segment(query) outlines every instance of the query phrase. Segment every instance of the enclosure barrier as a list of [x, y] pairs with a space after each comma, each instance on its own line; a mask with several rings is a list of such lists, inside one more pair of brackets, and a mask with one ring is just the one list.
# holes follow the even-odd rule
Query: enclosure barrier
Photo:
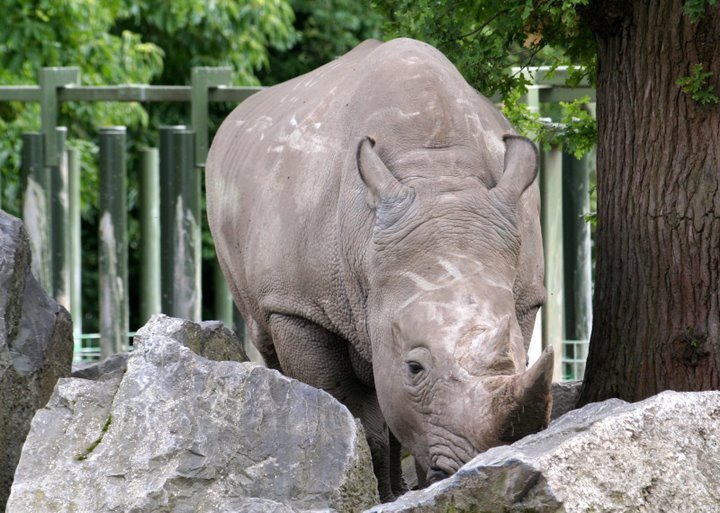
[[[22, 157], [23, 218], [30, 237], [33, 254], [33, 271], [43, 287], [71, 312], [74, 321], [76, 360], [108, 355], [128, 348], [127, 222], [125, 152], [127, 141], [124, 127], [104, 127], [99, 132], [100, 152], [100, 334], [82, 334], [82, 308], [93, 308], [80, 303], [80, 223], [79, 154], [65, 148], [67, 131], [57, 123], [60, 102], [132, 101], [137, 102], [189, 102], [191, 114], [190, 125], [160, 127], [159, 147], [141, 150], [140, 187], [141, 316], [143, 321], [158, 312], [199, 321], [201, 301], [201, 173], [209, 147], [208, 106], [210, 102], [240, 103], [261, 88], [231, 86], [231, 68], [192, 68], [191, 86], [151, 86], [147, 85], [81, 86], [78, 68], [43, 68], [39, 74], [39, 86], [0, 86], [0, 101], [40, 102], [41, 110], [41, 132], [23, 134]], [[547, 300], [540, 323], [543, 347], [550, 344], [556, 348], [556, 379], [582, 378], [591, 318], [591, 245], [589, 228], [583, 217], [588, 211], [589, 176], [593, 159], [575, 160], [555, 148], [540, 152], [542, 223], [545, 251]], [[525, 101], [538, 112], [544, 104], [589, 96], [594, 102], [594, 90], [587, 87], [567, 88], [563, 69], [551, 75], [543, 67], [524, 71], [531, 82]], [[215, 317], [243, 332], [243, 328], [218, 265], [213, 269]], [[94, 341], [99, 340], [100, 354]]]

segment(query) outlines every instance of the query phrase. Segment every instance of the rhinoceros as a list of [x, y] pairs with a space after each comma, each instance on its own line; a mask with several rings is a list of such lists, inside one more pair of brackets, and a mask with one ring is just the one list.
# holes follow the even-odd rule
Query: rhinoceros
[[404, 491], [399, 462], [401, 445], [414, 455], [421, 485], [444, 478], [480, 452], [544, 428], [549, 421], [552, 354], [549, 349], [527, 370], [527, 352], [537, 310], [545, 300], [535, 146], [517, 134], [492, 103], [469, 86], [452, 64], [432, 46], [407, 38], [386, 42], [366, 41], [341, 57], [309, 73], [260, 92], [239, 105], [220, 126], [208, 154], [206, 176], [208, 218], [222, 270], [253, 341], [269, 367], [331, 393], [361, 420], [369, 443], [381, 497], [386, 500]]

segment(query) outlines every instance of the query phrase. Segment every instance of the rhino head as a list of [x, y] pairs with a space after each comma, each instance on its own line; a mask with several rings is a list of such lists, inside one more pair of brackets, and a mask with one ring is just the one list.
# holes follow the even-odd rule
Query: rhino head
[[[417, 173], [406, 174], [402, 181], [397, 179], [385, 164], [371, 138], [359, 143], [357, 165], [368, 192], [368, 203], [375, 212], [375, 222], [368, 257], [368, 323], [373, 353], [373, 371], [379, 404], [390, 430], [413, 455], [420, 470], [419, 481], [432, 482], [452, 474], [465, 462], [490, 447], [511, 442], [547, 426], [551, 402], [552, 352], [547, 349], [531, 369], [526, 369], [529, 330], [524, 338], [521, 325], [532, 325], [537, 309], [545, 298], [541, 282], [532, 292], [519, 285], [521, 241], [517, 212], [521, 196], [536, 178], [536, 150], [529, 140], [516, 136], [505, 136], [504, 174], [495, 182], [459, 168], [466, 159], [454, 158], [441, 164], [452, 168], [423, 172], [434, 165], [432, 149]], [[529, 312], [519, 321], [518, 311]]]

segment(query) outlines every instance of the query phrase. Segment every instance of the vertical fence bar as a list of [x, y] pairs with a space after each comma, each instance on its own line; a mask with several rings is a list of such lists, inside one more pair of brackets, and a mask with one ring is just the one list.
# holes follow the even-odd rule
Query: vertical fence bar
[[555, 352], [554, 380], [559, 381], [563, 379], [561, 360], [562, 360], [564, 335], [564, 291], [563, 240], [562, 165], [562, 154], [560, 148], [554, 147], [548, 151], [541, 151], [541, 202], [542, 210], [541, 223], [543, 235], [545, 267], [545, 282], [547, 297], [543, 310], [543, 337], [546, 345], [551, 345]]
[[80, 83], [80, 70], [76, 67], [49, 67], [40, 69], [39, 76], [39, 84], [41, 88], [41, 118], [42, 130], [45, 137], [45, 165], [54, 166], [58, 165], [59, 152], [57, 146], [58, 139], [55, 135], [59, 110], [58, 89], [68, 85]]
[[175, 206], [174, 243], [174, 286], [173, 297], [174, 315], [181, 318], [199, 321], [201, 317], [201, 229], [202, 224], [201, 211], [201, 171], [195, 165], [195, 134], [192, 129], [173, 132], [171, 139], [177, 157], [175, 172], [178, 187]]
[[197, 167], [204, 167], [208, 150], [208, 89], [230, 84], [232, 76], [232, 67], [193, 67], [191, 75], [191, 124], [195, 134], [195, 159]]
[[55, 149], [58, 154], [56, 160], [57, 164], [49, 166], [50, 182], [50, 205], [51, 257], [53, 296], [59, 304], [70, 310], [70, 279], [69, 256], [70, 251], [69, 220], [68, 162], [65, 147], [67, 136], [67, 127], [56, 127], [56, 134]]
[[564, 265], [565, 311], [566, 315], [565, 326], [567, 342], [563, 357], [564, 375], [577, 379], [583, 379], [584, 365], [592, 320], [591, 298], [592, 292], [591, 234], [589, 224], [583, 216], [590, 211], [589, 188], [589, 180], [592, 157], [587, 155], [578, 160], [571, 155], [563, 154], [563, 241], [565, 246]]
[[32, 254], [32, 272], [42, 287], [48, 294], [52, 293], [52, 285], [50, 243], [49, 208], [49, 191], [50, 187], [48, 170], [45, 166], [44, 145], [44, 135], [40, 132], [31, 132], [22, 134], [22, 154], [21, 158], [22, 178], [22, 215], [24, 224], [29, 236]]
[[81, 346], [79, 336], [82, 332], [81, 270], [82, 266], [81, 247], [81, 230], [80, 153], [77, 148], [68, 148], [67, 153], [68, 185], [68, 209], [69, 213], [68, 236], [69, 246], [68, 259], [69, 277], [70, 311], [73, 322], [73, 331], [76, 342], [76, 349], [80, 350]]
[[161, 254], [161, 270], [162, 309], [165, 314], [192, 320], [200, 320], [201, 316], [201, 174], [195, 165], [194, 144], [195, 132], [184, 126], [169, 126], [160, 128]]
[[147, 322], [152, 315], [161, 311], [160, 245], [160, 224], [159, 153], [157, 148], [146, 148], [141, 151], [140, 205], [141, 239], [141, 288], [140, 304], [141, 324]]
[[186, 128], [183, 124], [173, 126], [161, 126], [159, 130], [159, 161], [160, 183], [160, 220], [161, 282], [161, 311], [167, 315], [174, 315], [173, 297], [174, 293], [174, 250], [175, 246], [174, 237], [176, 190], [176, 164], [177, 156], [173, 147], [172, 134]]
[[100, 145], [100, 242], [99, 246], [100, 284], [100, 346], [102, 358], [121, 351], [127, 347], [128, 321], [127, 256], [126, 162], [125, 158], [126, 130], [124, 126], [102, 128], [99, 135]]

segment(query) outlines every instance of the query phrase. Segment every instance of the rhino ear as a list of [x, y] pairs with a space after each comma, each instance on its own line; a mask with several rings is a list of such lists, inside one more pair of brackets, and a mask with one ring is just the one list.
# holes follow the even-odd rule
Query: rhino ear
[[357, 151], [357, 164], [360, 176], [368, 189], [367, 202], [370, 208], [376, 209], [382, 203], [391, 201], [395, 198], [400, 198], [406, 196], [403, 192], [407, 188], [397, 180], [374, 150], [375, 140], [370, 137], [364, 137], [359, 143]]
[[503, 138], [506, 148], [503, 175], [496, 187], [498, 193], [503, 195], [507, 201], [514, 203], [518, 201], [523, 192], [533, 183], [537, 174], [537, 163], [538, 159], [537, 150], [534, 143], [525, 137], [512, 134], [505, 134]]

